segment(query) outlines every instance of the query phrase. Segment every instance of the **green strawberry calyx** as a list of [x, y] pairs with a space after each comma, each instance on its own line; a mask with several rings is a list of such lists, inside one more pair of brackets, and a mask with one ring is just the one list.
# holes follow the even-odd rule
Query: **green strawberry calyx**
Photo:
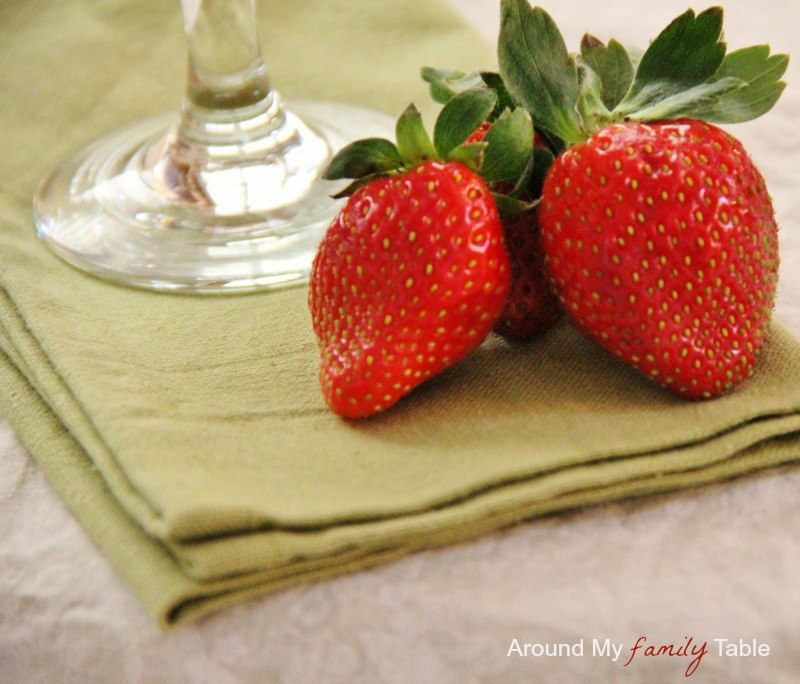
[[727, 53], [722, 37], [723, 10], [715, 6], [697, 14], [692, 9], [679, 16], [653, 40], [645, 51], [625, 47], [613, 39], [606, 45], [591, 35], [584, 36], [578, 54], [570, 54], [554, 21], [543, 9], [531, 6], [527, 0], [502, 0], [498, 57], [503, 87], [515, 103], [529, 111], [537, 128], [546, 131], [571, 145], [586, 139], [604, 126], [625, 121], [660, 121], [681, 118], [699, 119], [712, 123], [737, 123], [755, 119], [773, 108], [786, 85], [781, 79], [788, 65], [788, 55], [770, 55], [770, 46], [758, 45]]
[[[522, 199], [536, 167], [534, 160], [534, 131], [530, 115], [524, 108], [505, 108], [498, 114], [494, 114], [498, 104], [498, 92], [479, 82], [471, 87], [464, 88], [447, 99], [435, 122], [432, 140], [425, 128], [419, 112], [412, 103], [398, 118], [395, 131], [396, 142], [380, 138], [368, 138], [356, 141], [341, 149], [333, 158], [323, 173], [323, 178], [330, 180], [352, 179], [351, 183], [333, 197], [347, 197], [374, 179], [404, 173], [424, 162], [434, 160], [459, 162], [481, 175], [485, 182], [505, 181], [514, 185], [514, 191], [505, 195], [493, 193], [500, 215], [529, 210], [534, 204]], [[494, 122], [481, 142], [469, 142], [470, 136], [487, 120]]]
[[421, 78], [429, 84], [432, 99], [439, 104], [445, 105], [456, 95], [467, 90], [484, 87], [493, 91], [497, 99], [495, 107], [487, 117], [486, 121], [493, 122], [502, 114], [505, 109], [515, 109], [516, 105], [505, 85], [499, 73], [487, 71], [475, 71], [468, 73], [457, 69], [443, 68], [423, 67], [420, 72]]
[[[500, 74], [496, 72], [486, 71], [475, 71], [468, 73], [457, 69], [426, 67], [421, 68], [421, 78], [428, 83], [432, 99], [441, 105], [447, 105], [454, 96], [466, 90], [484, 86], [495, 92], [497, 99], [497, 104], [485, 121], [492, 124], [507, 110], [515, 111], [518, 106], [508, 91]], [[566, 148], [561, 139], [545, 130], [536, 128], [537, 132], [547, 147], [535, 146], [531, 165], [527, 170], [527, 174], [518, 180], [517, 185], [510, 195], [514, 198], [523, 194], [530, 198], [539, 197], [547, 173], [555, 157]], [[496, 144], [502, 144], [503, 140], [497, 140], [496, 134], [492, 134], [490, 129], [487, 137]]]

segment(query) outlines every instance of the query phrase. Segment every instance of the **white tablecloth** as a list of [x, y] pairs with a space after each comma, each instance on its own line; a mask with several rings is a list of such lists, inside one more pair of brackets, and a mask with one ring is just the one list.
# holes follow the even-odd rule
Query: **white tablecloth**
[[[353, 684], [400, 683], [429, 684], [683, 681], [690, 658], [645, 657], [641, 648], [629, 666], [623, 666], [637, 638], [646, 637], [646, 645], [708, 643], [709, 650], [689, 682], [796, 684], [800, 672], [800, 468], [788, 468], [690, 492], [608, 506], [540, 520], [462, 546], [416, 555], [392, 565], [241, 603], [173, 633], [160, 633], [137, 600], [59, 500], [7, 423], [0, 419], [0, 684], [64, 683]], [[797, 67], [790, 66], [787, 92], [764, 120], [732, 128], [756, 160], [773, 195], [781, 228], [782, 269], [776, 317], [800, 337], [800, 198], [795, 189], [800, 171], [800, 80]], [[641, 44], [687, 7], [682, 0], [643, 3], [639, 0], [563, 0], [548, 6], [573, 49], [588, 26], [601, 38]], [[726, 9], [726, 37], [732, 48], [769, 41], [775, 51], [792, 52], [800, 20], [800, 2], [733, 0]], [[489, 41], [496, 38], [499, 16], [497, 0], [453, 0]], [[584, 643], [584, 656], [507, 656], [514, 639], [521, 644]], [[716, 639], [769, 645], [769, 656], [720, 656]], [[592, 654], [593, 639], [624, 645], [619, 660]]]

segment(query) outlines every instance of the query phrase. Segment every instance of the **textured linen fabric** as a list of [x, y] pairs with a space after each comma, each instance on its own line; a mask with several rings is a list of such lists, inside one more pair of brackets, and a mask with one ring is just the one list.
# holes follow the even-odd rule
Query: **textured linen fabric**
[[[62, 153], [133, 117], [154, 113], [178, 100], [180, 76], [161, 69], [164, 61], [180, 62], [179, 15], [175, 6], [116, 4], [9, 3], [0, 10], [0, 47], [6, 56], [0, 86], [9, 96], [0, 115], [0, 221], [1, 408], [64, 499], [156, 617], [165, 624], [196, 616], [234, 598], [397, 558], [410, 550], [453, 542], [539, 514], [624, 497], [698, 485], [796, 459], [800, 454], [800, 344], [776, 324], [754, 379], [729, 396], [711, 402], [689, 403], [666, 393], [562, 325], [531, 345], [511, 345], [493, 336], [471, 358], [422, 387], [393, 410], [360, 424], [341, 421], [324, 407], [316, 381], [318, 358], [302, 289], [232, 298], [182, 297], [129, 290], [85, 276], [62, 264], [35, 239], [29, 204], [36, 183]], [[397, 112], [408, 100], [426, 101], [417, 73], [420, 63], [480, 67], [492, 61], [444, 7], [406, 2], [401, 16], [395, 4], [366, 2], [337, 6], [327, 3], [268, 3], [267, 44], [280, 48], [288, 26], [300, 26], [313, 49], [296, 61], [269, 66], [284, 94], [339, 97]], [[67, 75], [58, 55], [79, 48], [89, 34], [118, 52], [83, 54], [81, 76], [68, 75], [74, 90], [52, 97]], [[343, 70], [320, 72], [319, 55], [336, 56]], [[387, 38], [375, 55], [364, 31]], [[353, 11], [357, 27], [341, 17]]]

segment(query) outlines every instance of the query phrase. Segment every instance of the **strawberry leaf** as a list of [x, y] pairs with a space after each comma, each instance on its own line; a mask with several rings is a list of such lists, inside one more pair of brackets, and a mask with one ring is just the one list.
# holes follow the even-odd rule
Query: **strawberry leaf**
[[529, 158], [524, 170], [514, 188], [506, 194], [510, 197], [524, 201], [530, 198], [540, 198], [545, 178], [554, 160], [554, 155], [546, 148], [536, 147]]
[[537, 206], [541, 200], [528, 202], [517, 199], [510, 196], [493, 192], [491, 193], [496, 205], [500, 218], [530, 210]]
[[369, 138], [356, 141], [346, 146], [335, 155], [321, 176], [327, 180], [336, 180], [345, 178], [356, 179], [376, 174], [385, 174], [402, 166], [402, 159], [396, 146], [390, 141], [379, 138]]
[[496, 107], [489, 119], [491, 121], [495, 120], [507, 109], [513, 110], [516, 109], [516, 104], [508, 91], [502, 78], [499, 73], [483, 71], [479, 73], [485, 84], [496, 93], [498, 99]]
[[545, 129], [569, 142], [575, 142], [586, 139], [577, 122], [575, 107], [579, 86], [576, 66], [568, 53], [562, 36], [551, 17], [541, 8], [532, 8], [527, 0], [501, 0], [501, 27], [498, 45], [498, 54], [500, 73], [507, 88], [514, 100], [529, 111], [538, 128]]
[[583, 60], [598, 76], [602, 85], [601, 91], [603, 104], [609, 111], [614, 109], [624, 98], [630, 88], [634, 75], [634, 69], [627, 51], [620, 43], [612, 39], [606, 47], [599, 39], [587, 33], [581, 41], [581, 55]]
[[693, 10], [689, 10], [674, 20], [650, 45], [642, 57], [629, 92], [614, 112], [621, 117], [643, 110], [658, 101], [703, 84], [716, 73], [724, 59], [726, 47], [721, 41], [723, 12], [720, 7], [712, 7], [696, 16]]
[[334, 199], [339, 199], [349, 197], [362, 187], [375, 180], [384, 176], [386, 174], [379, 173], [364, 176], [356, 179], [343, 189], [330, 197]]
[[683, 117], [699, 119], [704, 117], [700, 115], [706, 108], [716, 105], [727, 96], [734, 95], [747, 84], [743, 81], [731, 77], [727, 77], [719, 80], [697, 86], [686, 91], [680, 92], [655, 102], [650, 106], [629, 115], [628, 119], [632, 121], [656, 121]]
[[462, 145], [450, 151], [449, 155], [449, 159], [453, 161], [457, 161], [465, 165], [474, 171], [478, 171], [483, 165], [485, 151], [488, 146], [486, 142], [476, 142]]
[[537, 132], [548, 148], [556, 156], [567, 149], [567, 145], [564, 140], [544, 129], [538, 128]]
[[510, 192], [503, 193], [512, 198], [524, 200], [532, 196], [538, 197], [538, 195], [529, 195], [529, 187], [534, 169], [535, 149], [534, 153], [529, 156], [525, 166], [516, 183]]
[[422, 79], [429, 83], [430, 93], [433, 100], [444, 105], [458, 93], [485, 85], [497, 94], [497, 103], [493, 112], [486, 119], [492, 123], [506, 109], [515, 109], [516, 105], [509, 93], [499, 73], [486, 71], [468, 73], [455, 69], [444, 68], [422, 67], [421, 72]]
[[408, 164], [413, 165], [426, 160], [437, 158], [437, 152], [424, 126], [420, 113], [412, 103], [399, 117], [396, 126], [397, 149], [402, 160]]
[[434, 145], [440, 157], [446, 159], [451, 151], [466, 141], [473, 132], [485, 121], [494, 108], [497, 101], [497, 95], [487, 87], [479, 87], [459, 93], [451, 98], [441, 111], [434, 126]]
[[611, 113], [605, 105], [602, 98], [602, 83], [597, 73], [586, 62], [581, 62], [579, 66], [580, 90], [577, 107], [581, 117], [583, 130], [597, 130], [610, 122]]
[[478, 72], [467, 73], [456, 69], [444, 68], [422, 67], [421, 72], [422, 79], [428, 83], [432, 99], [439, 104], [446, 104], [452, 97], [461, 92], [484, 85], [484, 81]]
[[516, 180], [523, 172], [533, 152], [534, 138], [533, 125], [529, 114], [523, 109], [517, 109], [512, 112], [506, 109], [486, 135], [484, 139], [488, 146], [485, 152], [481, 172], [482, 177], [487, 181], [508, 180]]
[[632, 66], [634, 73], [635, 74], [638, 69], [639, 65], [644, 54], [644, 50], [635, 46], [627, 45], [625, 49]]
[[716, 101], [699, 108], [695, 112], [696, 117], [715, 123], [738, 123], [755, 119], [770, 110], [778, 100], [787, 84], [779, 80], [785, 72], [788, 65], [789, 57], [783, 54], [769, 55], [770, 49], [766, 44], [738, 50], [728, 54], [714, 77], [715, 81], [734, 78], [744, 81], [746, 85], [721, 97]]
[[554, 161], [554, 155], [549, 150], [542, 148], [535, 148], [533, 158], [533, 163], [527, 183], [527, 192], [529, 197], [540, 197], [546, 176], [550, 168]]

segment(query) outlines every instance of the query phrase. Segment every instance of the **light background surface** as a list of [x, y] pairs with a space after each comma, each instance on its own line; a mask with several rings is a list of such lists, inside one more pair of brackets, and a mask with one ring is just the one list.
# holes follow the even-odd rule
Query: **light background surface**
[[[462, 546], [416, 555], [393, 565], [244, 602], [173, 633], [161, 634], [135, 598], [62, 504], [7, 424], [0, 420], [0, 683], [180, 682], [218, 684], [375, 684], [381, 682], [427, 684], [602, 682], [684, 682], [685, 659], [637, 657], [629, 667], [591, 656], [592, 638], [622, 642], [628, 650], [641, 635], [651, 644], [708, 641], [714, 647], [689, 681], [715, 683], [800, 682], [800, 469], [790, 468], [681, 494], [623, 503], [540, 520]], [[800, 336], [800, 196], [795, 189], [800, 168], [800, 83], [796, 59], [786, 77], [790, 85], [776, 108], [762, 120], [730, 129], [742, 140], [763, 173], [775, 202], [779, 220], [782, 262], [776, 317]], [[573, 49], [588, 26], [604, 41], [613, 36], [625, 43], [641, 43], [687, 7], [677, 0], [648, 3], [632, 0], [563, 0], [548, 7]], [[800, 19], [800, 3], [734, 0], [726, 4], [726, 38], [731, 48], [769, 42], [775, 52], [793, 52]], [[585, 657], [538, 658], [505, 657], [513, 638], [523, 643], [586, 643]], [[500, 17], [495, 0], [452, 0], [488, 41], [495, 41]], [[769, 657], [718, 658], [714, 637], [770, 644]]]

